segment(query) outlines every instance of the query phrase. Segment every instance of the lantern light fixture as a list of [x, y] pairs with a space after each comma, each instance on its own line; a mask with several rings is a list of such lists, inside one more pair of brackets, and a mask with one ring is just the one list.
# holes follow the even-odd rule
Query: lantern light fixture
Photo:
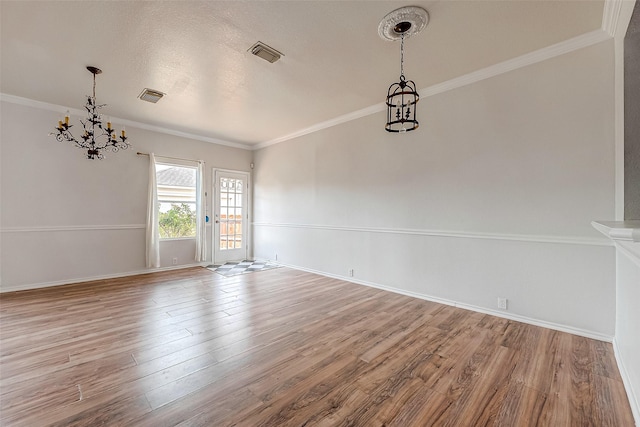
[[400, 82], [391, 84], [387, 92], [386, 102], [387, 110], [387, 119], [385, 130], [395, 133], [403, 133], [417, 129], [419, 125], [416, 115], [417, 105], [419, 98], [415, 83], [404, 76], [404, 40], [418, 33], [427, 25], [429, 18], [427, 11], [422, 8], [414, 6], [409, 6], [394, 10], [383, 18], [379, 25], [378, 30], [380, 37], [388, 41], [401, 40]]
[[116, 152], [122, 149], [127, 149], [130, 145], [123, 126], [120, 136], [116, 137], [115, 131], [112, 127], [111, 121], [107, 118], [106, 125], [98, 111], [107, 104], [97, 104], [96, 99], [96, 75], [103, 73], [99, 68], [91, 66], [86, 66], [87, 70], [93, 74], [93, 91], [92, 96], [87, 96], [87, 101], [85, 107], [87, 114], [87, 119], [80, 121], [83, 126], [83, 133], [79, 139], [73, 136], [69, 129], [73, 126], [69, 124], [69, 112], [67, 111], [63, 120], [58, 121], [57, 132], [48, 134], [56, 137], [59, 142], [66, 141], [75, 143], [78, 148], [87, 149], [87, 159], [104, 159], [103, 150], [108, 150]]

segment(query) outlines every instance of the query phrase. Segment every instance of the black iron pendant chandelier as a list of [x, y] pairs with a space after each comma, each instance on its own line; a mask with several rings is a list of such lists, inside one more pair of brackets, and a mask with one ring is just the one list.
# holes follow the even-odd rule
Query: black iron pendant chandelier
[[411, 80], [406, 80], [403, 69], [404, 47], [404, 33], [401, 37], [401, 72], [399, 82], [393, 84], [389, 87], [386, 100], [387, 110], [387, 122], [384, 128], [389, 132], [395, 132], [402, 133], [414, 130], [419, 127], [419, 123], [416, 118], [417, 103], [419, 100], [419, 95], [416, 90], [415, 83]]
[[106, 106], [106, 104], [98, 105], [96, 101], [95, 88], [96, 90], [96, 75], [102, 73], [101, 69], [91, 66], [86, 66], [87, 70], [93, 74], [93, 91], [92, 96], [87, 96], [87, 101], [85, 107], [87, 114], [87, 120], [79, 120], [83, 126], [83, 131], [82, 136], [78, 139], [73, 136], [69, 130], [73, 126], [69, 124], [69, 113], [68, 110], [63, 120], [59, 121], [56, 129], [58, 133], [52, 133], [49, 135], [54, 135], [59, 142], [66, 141], [75, 143], [78, 148], [87, 149], [87, 159], [104, 159], [103, 150], [108, 150], [113, 152], [117, 152], [121, 149], [127, 149], [130, 145], [127, 140], [125, 129], [123, 128], [119, 137], [116, 137], [115, 131], [108, 119], [105, 125], [98, 111], [101, 108]]
[[383, 18], [379, 26], [379, 34], [383, 39], [393, 41], [401, 39], [401, 47], [400, 75], [399, 82], [391, 84], [388, 90], [386, 99], [387, 113], [387, 120], [385, 128], [388, 132], [403, 133], [417, 129], [419, 125], [416, 115], [417, 105], [419, 98], [415, 83], [404, 76], [404, 39], [422, 30], [428, 22], [428, 13], [422, 8], [411, 6], [395, 10]]

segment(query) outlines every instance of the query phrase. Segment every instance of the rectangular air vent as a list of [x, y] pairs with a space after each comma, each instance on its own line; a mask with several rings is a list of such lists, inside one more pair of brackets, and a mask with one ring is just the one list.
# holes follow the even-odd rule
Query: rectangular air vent
[[259, 41], [247, 50], [254, 55], [259, 57], [271, 63], [273, 63], [280, 59], [283, 54], [275, 49]]
[[140, 99], [149, 102], [153, 103], [157, 103], [165, 94], [159, 91], [154, 90], [146, 88], [145, 88], [139, 96]]

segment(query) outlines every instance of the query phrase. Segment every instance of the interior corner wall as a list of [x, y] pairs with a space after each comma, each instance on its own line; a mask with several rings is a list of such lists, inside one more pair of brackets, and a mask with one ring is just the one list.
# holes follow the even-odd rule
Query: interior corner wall
[[[401, 135], [383, 132], [385, 113], [378, 113], [262, 149], [254, 153], [254, 253], [257, 258], [275, 259], [284, 264], [486, 312], [503, 315], [605, 339], [612, 339], [615, 321], [615, 249], [589, 225], [593, 219], [615, 217], [614, 81], [613, 41], [607, 41], [440, 94], [421, 99], [418, 110], [419, 130]], [[500, 312], [497, 308], [497, 297], [508, 298], [508, 311]]]
[[[616, 300], [615, 353], [636, 424], [640, 426], [640, 335], [637, 330], [640, 323], [640, 311], [637, 306], [640, 299], [640, 242], [617, 241]], [[624, 220], [640, 220], [640, 119], [640, 47], [640, 2], [636, 1], [623, 42], [624, 49]]]
[[[104, 160], [88, 160], [84, 151], [67, 142], [59, 143], [50, 134], [60, 117], [58, 113], [33, 106], [3, 101], [1, 105], [0, 236], [1, 291], [9, 291], [147, 271], [145, 264], [145, 231], [149, 157], [136, 155], [137, 151], [165, 156], [205, 160], [205, 185], [212, 190], [211, 174], [214, 167], [245, 171], [249, 171], [253, 152], [137, 128], [128, 124], [127, 132], [133, 147], [116, 153], [107, 152]], [[195, 264], [195, 240], [161, 241], [161, 267], [172, 267], [172, 258], [178, 258], [178, 265]], [[207, 226], [208, 248], [211, 248], [211, 227]], [[212, 201], [210, 196], [206, 202], [210, 213]], [[72, 116], [71, 121], [76, 122], [81, 118]]]

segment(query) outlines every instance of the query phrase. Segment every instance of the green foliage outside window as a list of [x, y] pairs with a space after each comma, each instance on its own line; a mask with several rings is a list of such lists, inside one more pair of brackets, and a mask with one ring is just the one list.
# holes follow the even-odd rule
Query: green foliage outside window
[[159, 212], [159, 232], [161, 238], [171, 238], [194, 237], [196, 233], [196, 213], [192, 209], [188, 203], [181, 203], [179, 204], [172, 204], [171, 209], [166, 212]]

